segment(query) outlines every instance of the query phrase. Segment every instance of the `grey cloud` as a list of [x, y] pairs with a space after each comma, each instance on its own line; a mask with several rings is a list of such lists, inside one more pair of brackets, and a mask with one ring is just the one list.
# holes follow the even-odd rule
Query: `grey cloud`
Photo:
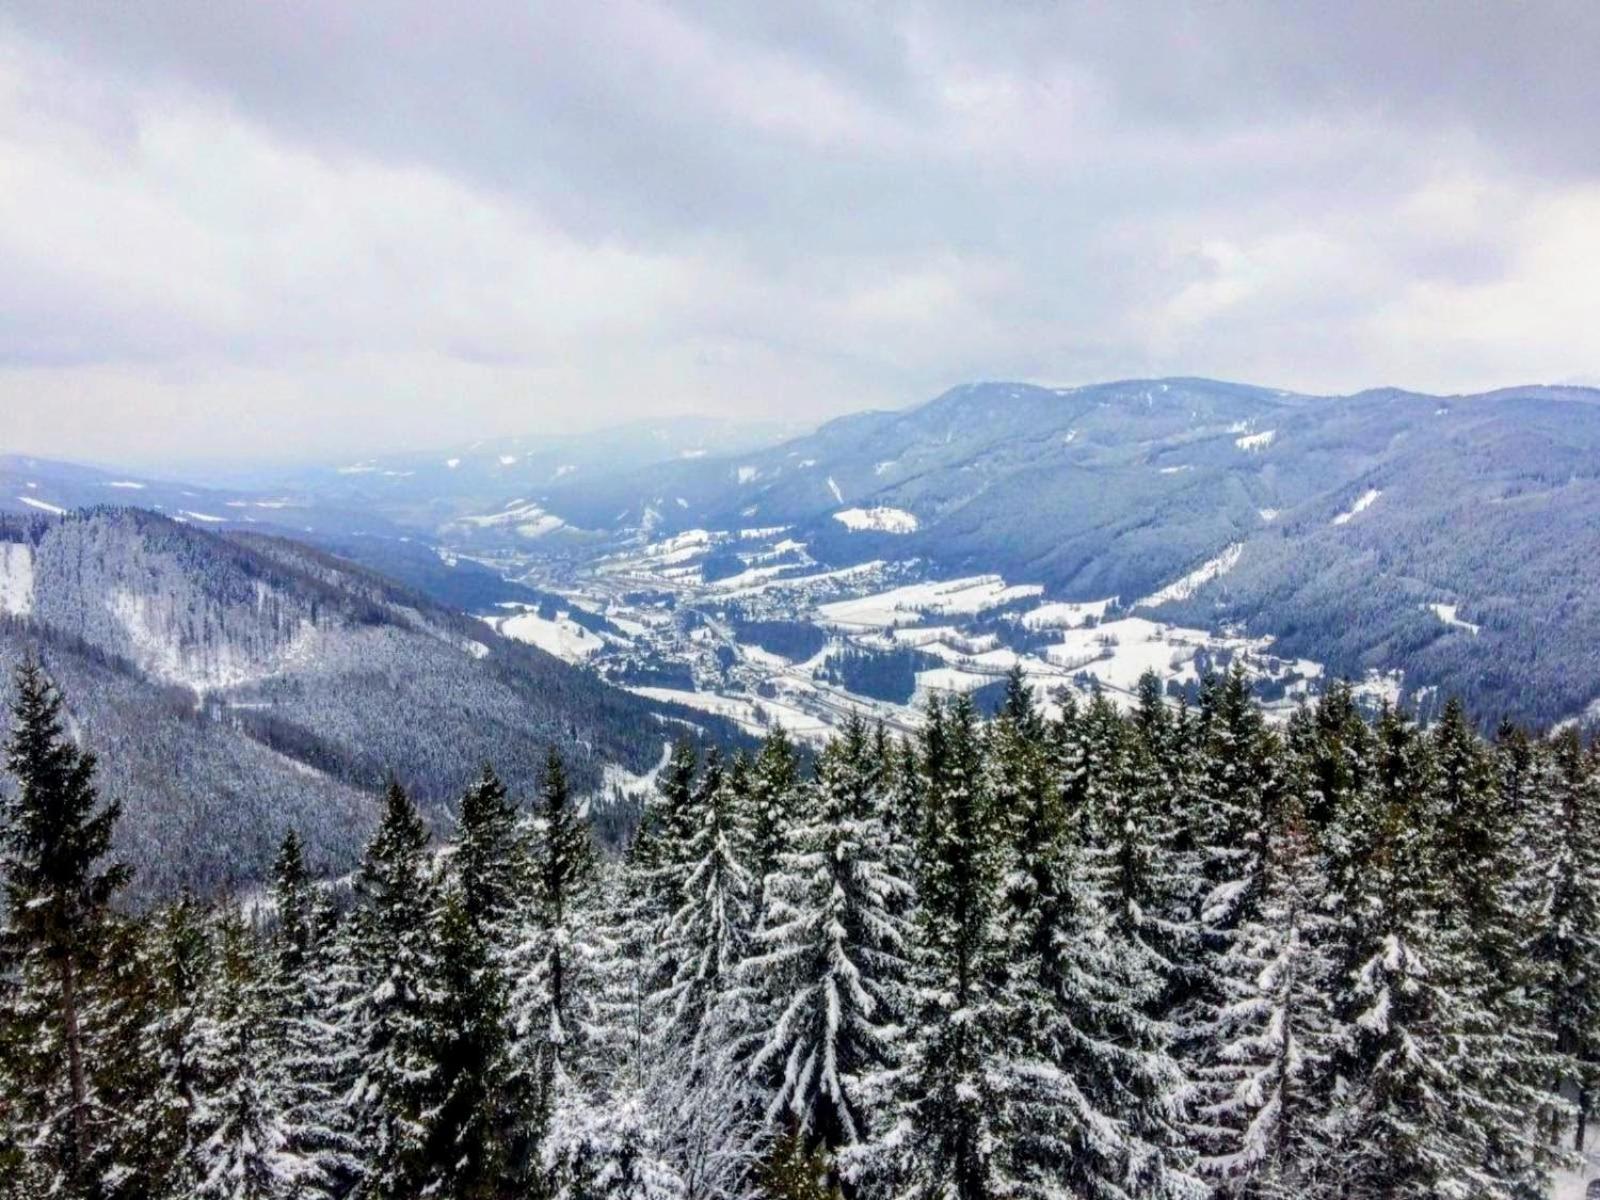
[[[1590, 370], [1576, 330], [1588, 304], [1584, 227], [1600, 175], [1600, 6], [1556, 0], [1513, 7], [1408, 3], [888, 3], [468, 4], [187, 3], [102, 4], [11, 0], [0, 22], [0, 139], [60, 174], [27, 192], [49, 237], [28, 238], [22, 200], [0, 242], [0, 396], [120, 386], [195, 414], [205, 403], [286, 406], [277, 433], [331, 399], [363, 414], [425, 401], [394, 383], [408, 366], [435, 362], [473, 420], [502, 427], [587, 411], [596, 423], [666, 405], [727, 413], [792, 404], [813, 387], [815, 415], [916, 399], [962, 377], [1012, 375], [1068, 382], [1126, 373], [1204, 371], [1315, 389], [1378, 383], [1453, 386]], [[1566, 298], [1537, 341], [1496, 334], [1494, 308], [1553, 288]], [[1429, 329], [1479, 341], [1468, 354], [1405, 350]], [[385, 425], [397, 438], [433, 435], [427, 412]], [[27, 418], [34, 442], [49, 441], [48, 407]], [[362, 418], [326, 426], [329, 438], [357, 438]]]

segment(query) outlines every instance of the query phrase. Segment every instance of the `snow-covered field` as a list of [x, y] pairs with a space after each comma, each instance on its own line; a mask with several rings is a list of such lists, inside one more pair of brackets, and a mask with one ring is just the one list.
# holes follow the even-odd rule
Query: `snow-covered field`
[[914, 533], [920, 526], [916, 515], [905, 510], [891, 507], [875, 507], [870, 509], [850, 508], [833, 513], [833, 518], [852, 531], [874, 531], [898, 534]]
[[571, 620], [567, 612], [558, 613], [555, 619], [545, 619], [536, 611], [529, 609], [509, 616], [484, 619], [503, 636], [532, 645], [568, 662], [581, 662], [602, 649], [605, 643], [598, 635]]

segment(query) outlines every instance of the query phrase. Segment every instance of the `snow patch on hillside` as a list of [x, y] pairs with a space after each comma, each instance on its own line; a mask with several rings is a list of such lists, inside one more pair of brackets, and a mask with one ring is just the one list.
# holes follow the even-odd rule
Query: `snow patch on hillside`
[[1248, 452], [1262, 450], [1271, 445], [1275, 439], [1275, 430], [1267, 430], [1262, 432], [1240, 436], [1235, 439], [1235, 446]]
[[558, 613], [554, 620], [543, 618], [537, 611], [527, 610], [512, 616], [483, 618], [503, 636], [535, 646], [565, 661], [576, 663], [583, 661], [603, 647], [604, 641], [591, 631], [572, 621], [566, 612]]
[[737, 470], [737, 477], [738, 483], [742, 485], [753, 481], [758, 477], [759, 473], [758, 469], [753, 466], [740, 466]]
[[1462, 620], [1458, 615], [1459, 606], [1454, 604], [1433, 603], [1426, 606], [1438, 619], [1446, 625], [1462, 629], [1475, 636], [1481, 631], [1481, 625]]
[[1382, 494], [1381, 489], [1368, 489], [1355, 501], [1351, 508], [1335, 516], [1332, 520], [1333, 525], [1343, 525], [1347, 523], [1355, 516], [1369, 508]]
[[63, 515], [68, 511], [63, 507], [26, 496], [18, 496], [18, 500], [25, 505], [57, 515]]
[[143, 490], [147, 486], [141, 482], [122, 480], [116, 481], [108, 481], [105, 486], [116, 489], [135, 490]]
[[1257, 511], [1262, 521], [1269, 523], [1273, 521], [1278, 517], [1280, 510], [1273, 508], [1264, 508]]
[[827, 484], [836, 502], [842, 503], [844, 499], [842, 492], [831, 475], [827, 477]]
[[1084, 603], [1054, 602], [1040, 605], [1023, 616], [1022, 623], [1025, 628], [1032, 629], [1057, 628], [1078, 628], [1088, 623], [1091, 619], [1098, 621], [1103, 619], [1111, 600], [1104, 599]]
[[0, 613], [15, 615], [27, 615], [33, 610], [34, 567], [32, 546], [20, 543], [0, 543]]
[[1154, 607], [1170, 602], [1188, 599], [1201, 587], [1227, 573], [1239, 560], [1243, 551], [1243, 543], [1236, 543], [1229, 546], [1220, 554], [1177, 580], [1138, 602], [1136, 607]]
[[453, 523], [459, 526], [482, 528], [513, 527], [520, 536], [536, 539], [565, 526], [566, 522], [561, 518], [550, 513], [537, 504], [520, 500], [513, 500], [499, 513], [466, 516], [458, 519]]
[[833, 518], [853, 531], [867, 530], [899, 534], [914, 533], [919, 527], [919, 521], [915, 515], [905, 510], [891, 507], [875, 507], [870, 509], [852, 508], [833, 513]]
[[180, 510], [181, 515], [204, 523], [226, 523], [227, 518], [217, 516], [190, 510]]

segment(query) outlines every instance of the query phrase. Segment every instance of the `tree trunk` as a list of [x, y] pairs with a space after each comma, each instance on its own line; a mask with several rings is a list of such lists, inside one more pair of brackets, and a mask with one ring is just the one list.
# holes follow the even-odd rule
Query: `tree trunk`
[[71, 1128], [75, 1158], [74, 1175], [80, 1175], [86, 1170], [90, 1154], [87, 1103], [87, 1089], [83, 1059], [81, 1026], [78, 1007], [75, 962], [70, 952], [61, 961], [61, 1003], [63, 1027], [68, 1061], [69, 1083], [71, 1094]]

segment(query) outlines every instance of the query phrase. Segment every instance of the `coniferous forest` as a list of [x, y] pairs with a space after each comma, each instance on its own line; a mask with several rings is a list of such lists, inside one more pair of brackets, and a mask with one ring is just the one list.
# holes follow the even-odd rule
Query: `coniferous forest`
[[1127, 715], [1099, 696], [1047, 719], [1017, 677], [992, 721], [962, 698], [932, 704], [912, 739], [852, 722], [808, 766], [780, 731], [751, 757], [680, 745], [622, 853], [602, 853], [552, 751], [537, 796], [512, 797], [488, 767], [459, 800], [455, 829], [435, 838], [397, 781], [359, 868], [349, 880], [316, 880], [294, 835], [282, 844], [269, 900], [205, 905], [186, 895], [137, 913], [120, 900], [129, 875], [109, 854], [118, 805], [96, 791], [96, 761], [69, 738], [60, 695], [32, 664], [16, 680], [3, 806], [4, 952], [0, 1000], [0, 1194], [12, 1198], [813, 1197], [1090, 1198], [1537, 1198], [1584, 1133], [1600, 1065], [1600, 751], [1571, 732], [1536, 739], [1508, 726], [1486, 742], [1454, 703], [1427, 729], [1390, 709], [1369, 720], [1338, 686], [1279, 728], [1266, 724], [1241, 673], [1210, 679], [1195, 706], [1169, 706], [1152, 676]]

